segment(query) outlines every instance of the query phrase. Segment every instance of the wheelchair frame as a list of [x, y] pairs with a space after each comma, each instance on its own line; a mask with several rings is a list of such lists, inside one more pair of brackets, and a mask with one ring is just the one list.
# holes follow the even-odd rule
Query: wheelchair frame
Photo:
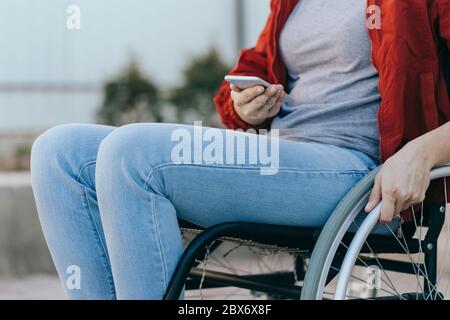
[[[181, 259], [168, 287], [164, 299], [169, 300], [175, 300], [179, 298], [184, 287], [188, 290], [193, 289], [198, 289], [201, 282], [203, 289], [230, 287], [235, 287], [269, 294], [270, 296], [288, 299], [300, 299], [302, 292], [302, 287], [294, 283], [305, 280], [303, 270], [303, 256], [297, 257], [296, 270], [292, 272], [279, 272], [268, 274], [241, 276], [219, 272], [201, 270], [195, 267], [197, 259], [201, 259], [208, 250], [213, 250], [223, 237], [235, 238], [257, 242], [266, 245], [273, 245], [283, 248], [299, 249], [303, 251], [305, 256], [310, 257], [321, 234], [322, 230], [308, 228], [239, 222], [222, 224], [206, 229], [190, 243]], [[427, 244], [431, 244], [433, 249], [425, 252], [425, 265], [420, 267], [431, 271], [430, 280], [436, 282], [437, 256], [437, 242], [440, 231], [443, 225], [442, 214], [436, 214], [441, 211], [442, 204], [426, 206], [424, 214], [428, 226], [436, 226], [427, 237]], [[370, 235], [371, 240], [376, 244], [376, 248], [370, 248], [378, 253], [403, 253], [402, 249], [390, 236]], [[417, 272], [410, 263], [387, 259], [377, 259], [386, 270], [410, 274]], [[332, 265], [339, 266], [345, 261], [345, 250], [337, 250]], [[350, 192], [349, 197], [361, 190], [360, 185], [370, 183], [374, 178], [376, 170]], [[409, 223], [402, 225], [403, 233], [411, 238], [415, 232], [414, 226]], [[418, 252], [419, 248], [417, 240], [409, 239], [410, 252]], [[343, 241], [347, 247], [351, 245], [354, 235], [347, 235]], [[181, 221], [181, 228], [200, 229], [194, 225]], [[339, 273], [333, 272], [328, 276], [327, 283], [333, 280]], [[365, 258], [365, 263], [374, 262], [369, 258]], [[448, 168], [450, 177], [450, 167]]]
[[[316, 259], [317, 253], [313, 251], [318, 241], [323, 240], [322, 230], [298, 227], [280, 226], [240, 222], [221, 224], [204, 230], [186, 222], [181, 222], [181, 227], [202, 230], [201, 234], [190, 243], [180, 261], [167, 289], [164, 300], [175, 300], [179, 298], [184, 287], [188, 290], [193, 289], [198, 289], [201, 282], [203, 288], [220, 288], [230, 286], [267, 293], [268, 295], [289, 299], [299, 299], [302, 295], [303, 286], [298, 286], [295, 282], [305, 280], [303, 256], [297, 257], [296, 266], [294, 272], [280, 272], [276, 273], [246, 276], [239, 276], [218, 272], [206, 271], [195, 268], [196, 260], [202, 258], [209, 249], [214, 249], [214, 244], [224, 237], [231, 237], [258, 242], [264, 244], [304, 250], [306, 256]], [[425, 240], [429, 249], [425, 253], [425, 263], [419, 268], [425, 268], [431, 272], [429, 276], [432, 286], [436, 285], [437, 251], [437, 243], [439, 234], [444, 223], [442, 219], [442, 207], [447, 204], [437, 204], [424, 207], [424, 214], [431, 229]], [[369, 238], [375, 240], [376, 246], [375, 250], [379, 253], [404, 253], [389, 237], [370, 234]], [[410, 263], [386, 259], [377, 259], [386, 270], [410, 274], [416, 274]], [[363, 248], [353, 248], [346, 257], [338, 248], [333, 261], [329, 262], [331, 266], [344, 264], [347, 269], [353, 264], [362, 263], [355, 260], [357, 249], [368, 250]], [[450, 100], [450, 57], [444, 61], [443, 71], [447, 80], [447, 86]], [[368, 234], [373, 228], [377, 221], [376, 217], [367, 221], [360, 232]], [[405, 224], [401, 227], [404, 234], [408, 237], [414, 236], [415, 228], [410, 224]], [[450, 177], [450, 166], [439, 168], [433, 173], [443, 177]], [[357, 186], [347, 197], [359, 196], [361, 201], [365, 200]], [[373, 186], [373, 180], [377, 170], [375, 170], [362, 182]], [[410, 239], [409, 248], [413, 253], [419, 250], [417, 242]], [[342, 241], [349, 246], [352, 245], [353, 236], [345, 237]], [[327, 283], [337, 276], [337, 272], [332, 272], [325, 281]], [[341, 296], [345, 286], [341, 283]], [[314, 298], [305, 294], [302, 298]], [[324, 264], [326, 259], [322, 252], [322, 257]], [[366, 263], [371, 263], [370, 259], [366, 257]], [[305, 281], [305, 285], [313, 285]], [[275, 241], [269, 239], [280, 239]], [[443, 169], [446, 174], [442, 174]]]

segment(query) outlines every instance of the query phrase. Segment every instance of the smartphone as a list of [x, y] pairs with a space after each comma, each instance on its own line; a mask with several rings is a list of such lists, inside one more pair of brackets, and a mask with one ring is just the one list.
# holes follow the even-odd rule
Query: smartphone
[[243, 90], [256, 86], [262, 86], [266, 89], [272, 85], [258, 77], [250, 76], [235, 76], [229, 75], [225, 77], [226, 81], [234, 85], [238, 88], [242, 90]]
[[[266, 89], [272, 85], [258, 77], [250, 76], [233, 76], [229, 75], [225, 77], [226, 81], [234, 85], [238, 88], [242, 90], [243, 90], [256, 86], [262, 86]], [[286, 95], [285, 100], [286, 102], [291, 104], [296, 102], [288, 95]]]

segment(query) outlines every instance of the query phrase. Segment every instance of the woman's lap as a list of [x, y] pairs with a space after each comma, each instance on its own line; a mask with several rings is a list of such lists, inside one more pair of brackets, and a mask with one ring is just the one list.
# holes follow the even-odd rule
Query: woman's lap
[[[243, 133], [214, 129], [203, 129], [177, 125], [141, 124], [118, 128], [89, 125], [68, 125], [51, 129], [36, 140], [32, 154], [32, 183], [42, 227], [60, 277], [66, 287], [67, 296], [74, 299], [161, 299], [183, 252], [183, 246], [177, 219], [182, 219], [206, 227], [220, 223], [241, 221], [283, 225], [314, 227], [323, 225], [332, 211], [345, 194], [377, 164], [359, 152], [318, 144], [270, 140], [271, 154], [264, 148], [267, 137], [247, 135], [248, 148], [238, 148], [234, 137], [243, 137]], [[78, 288], [73, 281], [73, 270], [81, 270], [83, 281]], [[179, 136], [191, 140], [181, 148]], [[208, 147], [212, 141], [216, 141], [216, 149]], [[250, 141], [256, 142], [254, 151]], [[246, 155], [239, 162], [238, 155]]]
[[[227, 159], [228, 153], [242, 154], [242, 150], [238, 151], [236, 144], [230, 143], [230, 137], [243, 134], [217, 129], [195, 129], [191, 126], [155, 124], [136, 124], [119, 128], [85, 125], [64, 126], [54, 129], [52, 137], [41, 144], [43, 149], [62, 148], [61, 152], [72, 171], [73, 176], [87, 176], [85, 180], [92, 183], [93, 190], [97, 187], [95, 171], [103, 164], [97, 162], [98, 149], [102, 161], [127, 167], [134, 179], [144, 187], [170, 199], [180, 218], [205, 227], [223, 222], [238, 221], [309, 226], [314, 227], [322, 225], [338, 203], [349, 190], [377, 164], [361, 153], [332, 146], [310, 143], [302, 143], [279, 140], [279, 161], [273, 154], [271, 158], [275, 166], [269, 174], [260, 168], [269, 166], [260, 164], [261, 158], [251, 160], [251, 154], [259, 151], [268, 156], [263, 147], [249, 152], [250, 139], [247, 140], [245, 161], [238, 162], [236, 157]], [[204, 148], [212, 143], [201, 138], [205, 135], [223, 137], [223, 148], [218, 144], [216, 150], [223, 155], [209, 160]], [[186, 144], [184, 152], [178, 152], [182, 136], [185, 142], [189, 135], [192, 141]], [[180, 157], [190, 152], [182, 165]], [[48, 150], [47, 154], [54, 154], [55, 150]], [[108, 179], [108, 174], [104, 174], [101, 179]], [[268, 138], [252, 136], [259, 140]], [[86, 166], [94, 162], [98, 165]]]

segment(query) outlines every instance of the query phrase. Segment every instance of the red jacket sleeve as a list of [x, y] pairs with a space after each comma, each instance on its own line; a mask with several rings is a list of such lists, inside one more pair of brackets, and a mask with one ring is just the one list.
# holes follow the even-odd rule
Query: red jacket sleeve
[[450, 51], [450, 0], [438, 0], [437, 3], [438, 12], [439, 18], [439, 23], [440, 35], [447, 45], [448, 50]]
[[[265, 27], [260, 35], [257, 43], [254, 48], [246, 49], [241, 51], [240, 57], [237, 63], [229, 74], [232, 75], [239, 75], [256, 76], [268, 81], [268, 57], [267, 53], [270, 42], [271, 35], [273, 34], [274, 22], [275, 17], [273, 7], [273, 0], [272, 2], [272, 9]], [[258, 129], [267, 127], [267, 124], [257, 128], [248, 124], [239, 117], [234, 108], [233, 102], [231, 98], [231, 92], [230, 85], [224, 81], [221, 86], [214, 99], [217, 111], [224, 125], [231, 129], [240, 129], [247, 130], [251, 128]]]

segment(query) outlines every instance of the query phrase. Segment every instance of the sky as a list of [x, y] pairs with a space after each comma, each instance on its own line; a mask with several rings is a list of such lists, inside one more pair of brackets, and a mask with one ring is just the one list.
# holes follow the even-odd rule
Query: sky
[[[236, 60], [235, 33], [235, 18], [232, 0], [71, 0], [1, 0], [0, 5], [0, 38], [2, 42], [0, 53], [0, 83], [61, 82], [101, 83], [117, 74], [127, 63], [131, 56], [136, 58], [144, 72], [162, 87], [172, 86], [180, 82], [183, 69], [190, 58], [203, 53], [212, 46], [217, 47], [226, 61], [231, 64]], [[0, 129], [36, 126], [49, 126], [59, 123], [91, 120], [94, 109], [98, 106], [100, 97], [96, 94], [77, 96], [30, 94], [10, 94], [0, 93]], [[266, 20], [269, 8], [269, 0], [245, 0], [246, 12], [246, 46], [253, 46]], [[67, 6], [74, 4], [81, 8], [81, 30], [67, 30]]]
[[[125, 64], [130, 55], [136, 56], [144, 69], [164, 85], [176, 83], [180, 78], [180, 72], [189, 57], [202, 53], [211, 46], [218, 47], [228, 62], [234, 61], [236, 51], [234, 41], [235, 30], [233, 4], [233, 0], [75, 0], [71, 1], [59, 0], [1, 0], [0, 5], [0, 33], [3, 44], [0, 53], [0, 81], [65, 80], [101, 80], [117, 72], [117, 69]], [[246, 0], [247, 7], [248, 45], [252, 45], [261, 29], [267, 14], [268, 0]], [[66, 9], [69, 4], [77, 4], [81, 10], [81, 30], [67, 30], [66, 25], [67, 14]]]

